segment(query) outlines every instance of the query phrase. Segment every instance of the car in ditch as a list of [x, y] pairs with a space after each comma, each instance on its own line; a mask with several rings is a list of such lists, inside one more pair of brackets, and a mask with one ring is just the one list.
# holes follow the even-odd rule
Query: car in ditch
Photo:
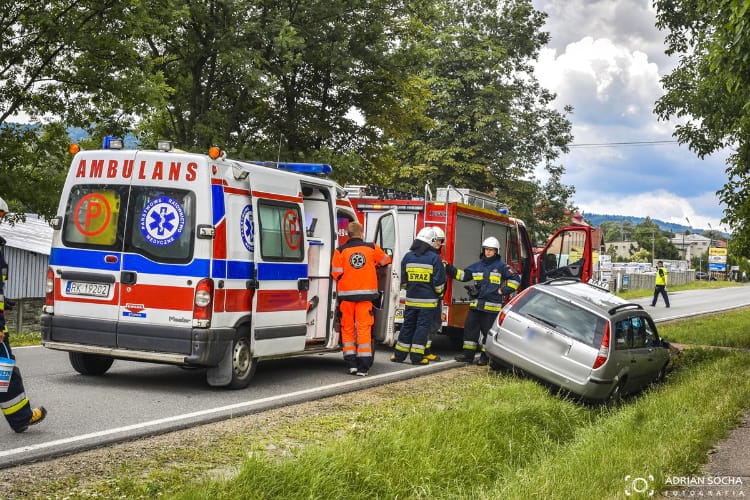
[[617, 402], [625, 395], [638, 392], [653, 383], [663, 380], [670, 362], [670, 345], [660, 338], [654, 321], [640, 305], [629, 302], [595, 285], [568, 278], [559, 278], [531, 286], [510, 300], [499, 314], [485, 342], [485, 348], [492, 368], [512, 367], [585, 400], [596, 402]]

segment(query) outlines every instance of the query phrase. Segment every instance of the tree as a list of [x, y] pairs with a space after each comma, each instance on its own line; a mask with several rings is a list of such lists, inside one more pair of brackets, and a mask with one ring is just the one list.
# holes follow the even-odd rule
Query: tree
[[742, 254], [750, 255], [750, 227], [746, 223], [750, 218], [750, 92], [747, 76], [750, 72], [750, 25], [747, 21], [750, 10], [750, 3], [732, 0], [656, 0], [657, 27], [668, 31], [666, 54], [679, 56], [679, 65], [662, 80], [666, 93], [657, 101], [655, 112], [662, 120], [677, 116], [685, 121], [677, 126], [674, 133], [680, 143], [687, 144], [701, 159], [726, 148], [732, 151], [727, 160], [728, 181], [718, 193], [722, 202], [727, 206], [723, 222], [728, 223], [732, 231], [733, 247]]
[[[395, 155], [402, 166], [394, 180], [401, 188], [423, 185], [428, 178], [433, 185], [463, 187], [492, 192], [515, 212], [531, 215], [533, 209], [555, 214], [549, 220], [562, 218], [574, 188], [559, 184], [559, 168], [554, 163], [572, 139], [570, 123], [565, 116], [549, 106], [555, 95], [540, 86], [533, 74], [531, 63], [550, 36], [541, 30], [546, 14], [535, 11], [528, 0], [436, 0], [436, 10], [420, 16], [425, 28], [414, 35], [419, 38], [406, 41], [420, 48], [414, 52], [420, 55], [417, 77], [429, 83], [429, 99], [425, 111], [428, 121], [420, 121], [409, 135], [393, 139]], [[539, 166], [549, 169], [551, 181], [545, 188], [534, 182], [534, 169]], [[541, 195], [537, 206], [531, 207], [521, 198], [535, 192]], [[553, 193], [560, 196], [551, 203], [545, 196]]]

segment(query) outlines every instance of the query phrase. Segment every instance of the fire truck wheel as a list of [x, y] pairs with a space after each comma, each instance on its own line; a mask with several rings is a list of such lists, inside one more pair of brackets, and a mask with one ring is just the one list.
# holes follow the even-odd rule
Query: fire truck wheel
[[69, 359], [72, 366], [78, 373], [85, 375], [102, 375], [112, 366], [114, 359], [110, 357], [92, 354], [69, 352]]
[[232, 389], [241, 389], [247, 387], [257, 368], [258, 359], [252, 357], [251, 345], [249, 337], [245, 336], [240, 336], [234, 340], [232, 352], [232, 377], [228, 387]]

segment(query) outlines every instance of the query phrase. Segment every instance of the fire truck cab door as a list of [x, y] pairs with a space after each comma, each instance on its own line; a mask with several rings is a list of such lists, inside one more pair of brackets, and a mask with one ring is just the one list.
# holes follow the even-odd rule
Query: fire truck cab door
[[391, 258], [391, 264], [378, 268], [378, 288], [380, 292], [380, 307], [375, 307], [375, 322], [373, 326], [373, 337], [375, 341], [391, 346], [395, 340], [395, 315], [399, 302], [400, 280], [400, 264], [401, 260], [397, 211], [393, 209], [386, 212], [378, 219], [374, 237], [374, 242], [380, 246]]
[[254, 279], [252, 285], [255, 289], [255, 296], [252, 302], [252, 317], [253, 355], [260, 357], [303, 351], [305, 347], [307, 328], [307, 303], [309, 286], [308, 265], [303, 221], [305, 216], [301, 198], [296, 194], [300, 191], [299, 184], [285, 187], [278, 183], [272, 184], [270, 182], [261, 186], [262, 192], [254, 186], [252, 202], [255, 236], [254, 262], [255, 266]]
[[541, 253], [537, 255], [537, 267], [539, 275], [539, 282], [557, 278], [575, 278], [585, 281], [591, 280], [593, 267], [592, 258], [592, 241], [591, 228], [587, 226], [567, 226], [557, 230], [548, 241]]

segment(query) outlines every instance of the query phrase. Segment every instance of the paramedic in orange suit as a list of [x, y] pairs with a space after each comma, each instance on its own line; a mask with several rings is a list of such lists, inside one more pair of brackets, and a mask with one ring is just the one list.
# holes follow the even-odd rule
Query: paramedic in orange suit
[[375, 243], [367, 243], [363, 241], [363, 226], [358, 222], [351, 222], [347, 228], [349, 239], [346, 243], [335, 250], [332, 261], [331, 275], [337, 282], [342, 343], [344, 359], [350, 374], [361, 376], [366, 376], [373, 363], [372, 327], [374, 323], [373, 300], [379, 299], [378, 285], [376, 267], [388, 265], [392, 259]]

